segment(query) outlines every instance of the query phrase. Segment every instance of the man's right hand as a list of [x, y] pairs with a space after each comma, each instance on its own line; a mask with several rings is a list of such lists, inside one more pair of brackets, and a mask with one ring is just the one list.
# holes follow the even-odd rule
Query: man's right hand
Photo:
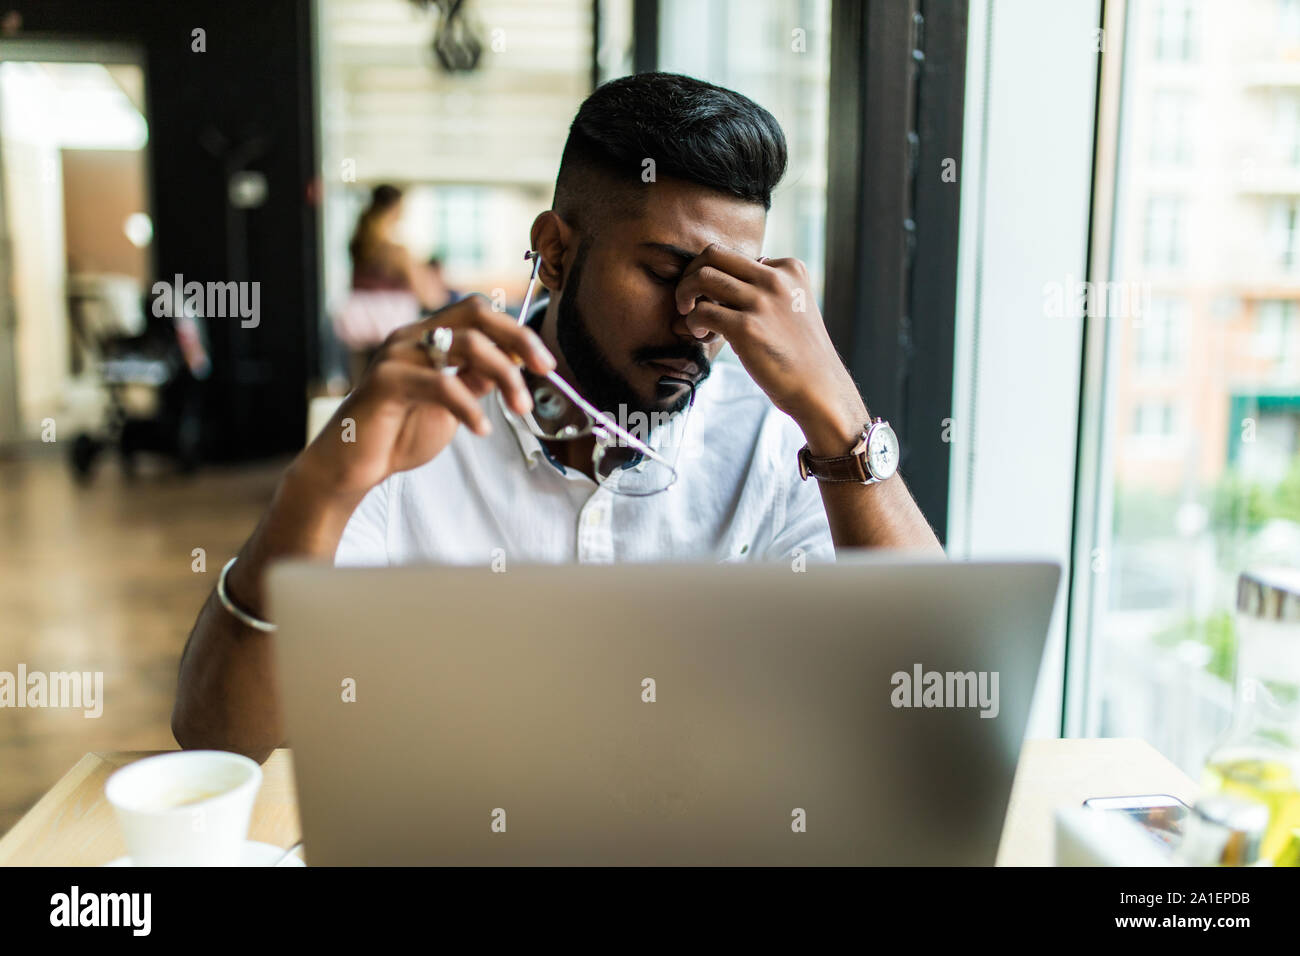
[[[227, 590], [232, 600], [254, 616], [267, 617], [262, 574], [270, 562], [288, 557], [332, 559], [352, 512], [367, 492], [393, 473], [420, 466], [442, 452], [462, 423], [484, 435], [489, 425], [479, 401], [495, 388], [502, 388], [507, 404], [522, 415], [533, 406], [514, 355], [540, 375], [552, 370], [555, 361], [536, 334], [503, 313], [493, 312], [481, 296], [472, 296], [390, 336], [360, 382], [319, 436], [300, 454], [280, 482], [270, 506], [228, 573]], [[201, 611], [182, 657], [172, 729], [181, 746], [229, 749], [263, 760], [284, 738], [271, 642], [227, 612], [212, 594]], [[447, 362], [455, 372], [437, 371], [420, 339], [426, 331], [442, 326], [454, 329]]]
[[[515, 357], [542, 376], [555, 367], [555, 360], [538, 336], [507, 313], [493, 312], [484, 296], [473, 294], [412, 325], [396, 330], [386, 341], [356, 387], [322, 431], [300, 455], [293, 468], [297, 482], [331, 498], [353, 504], [390, 475], [426, 464], [446, 447], [462, 423], [481, 436], [491, 429], [479, 400], [498, 387], [509, 407], [523, 415], [533, 406]], [[455, 373], [436, 370], [421, 339], [427, 331], [442, 326], [454, 330], [447, 364], [456, 367]]]

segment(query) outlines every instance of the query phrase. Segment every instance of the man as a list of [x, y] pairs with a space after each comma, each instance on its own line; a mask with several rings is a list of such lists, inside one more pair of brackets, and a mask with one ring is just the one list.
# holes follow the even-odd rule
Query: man
[[[563, 153], [552, 207], [533, 222], [530, 247], [541, 256], [540, 281], [551, 294], [533, 329], [471, 296], [392, 336], [334, 419], [288, 468], [266, 514], [201, 612], [182, 658], [172, 732], [183, 746], [231, 749], [261, 759], [283, 742], [262, 576], [270, 561], [291, 556], [330, 558], [341, 564], [528, 562], [833, 558], [834, 548], [881, 547], [943, 552], [898, 474], [870, 483], [802, 477], [801, 462], [826, 479], [850, 469], [870, 415], [827, 334], [801, 261], [760, 258], [767, 208], [786, 167], [785, 138], [771, 114], [740, 94], [683, 76], [651, 73], [622, 78], [601, 86], [580, 106]], [[534, 404], [519, 363], [538, 376], [554, 370], [610, 417], [683, 411], [696, 384], [673, 487], [649, 498], [620, 495], [595, 480], [592, 437], [543, 442], [521, 423]], [[739, 361], [713, 363], [725, 342]], [[440, 332], [442, 352], [431, 351], [428, 332]], [[457, 370], [445, 375], [439, 357]]]

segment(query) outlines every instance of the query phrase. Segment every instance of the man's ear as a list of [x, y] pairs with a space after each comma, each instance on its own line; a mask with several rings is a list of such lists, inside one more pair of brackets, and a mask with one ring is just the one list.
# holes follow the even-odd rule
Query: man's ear
[[562, 288], [565, 276], [564, 255], [576, 238], [574, 231], [554, 210], [547, 210], [536, 217], [531, 230], [531, 249], [541, 254], [542, 262], [539, 272], [539, 280], [551, 292], [557, 292]]

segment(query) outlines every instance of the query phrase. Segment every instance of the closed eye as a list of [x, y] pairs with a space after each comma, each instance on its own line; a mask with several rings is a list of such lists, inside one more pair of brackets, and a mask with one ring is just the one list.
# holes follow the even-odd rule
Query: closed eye
[[658, 274], [652, 269], [646, 267], [645, 270], [648, 276], [655, 282], [662, 285], [674, 285], [679, 281], [680, 275], [664, 276]]

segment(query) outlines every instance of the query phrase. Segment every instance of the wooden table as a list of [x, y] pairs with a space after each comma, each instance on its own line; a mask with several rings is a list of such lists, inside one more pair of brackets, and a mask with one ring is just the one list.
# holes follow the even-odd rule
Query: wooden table
[[[997, 866], [1051, 866], [1054, 856], [1054, 812], [1058, 807], [1077, 806], [1090, 797], [1170, 794], [1191, 805], [1197, 796], [1197, 784], [1143, 739], [1113, 738], [1109, 739], [1052, 739], [1027, 741], [1022, 749], [997, 858]], [[4, 859], [0, 840], [0, 864]]]
[[[1133, 739], [1054, 739], [1027, 741], [1021, 755], [997, 860], [998, 865], [1051, 865], [1053, 852], [1053, 810], [1059, 806], [1078, 806], [1086, 797], [1169, 793], [1191, 804], [1196, 790], [1194, 782], [1144, 741]], [[0, 841], [0, 865], [99, 865], [127, 854], [111, 809], [103, 797], [104, 783], [115, 769], [150, 754], [141, 752], [87, 753]], [[263, 766], [264, 778], [253, 812], [249, 839], [286, 847], [299, 840], [299, 825], [289, 749], [276, 750]]]

